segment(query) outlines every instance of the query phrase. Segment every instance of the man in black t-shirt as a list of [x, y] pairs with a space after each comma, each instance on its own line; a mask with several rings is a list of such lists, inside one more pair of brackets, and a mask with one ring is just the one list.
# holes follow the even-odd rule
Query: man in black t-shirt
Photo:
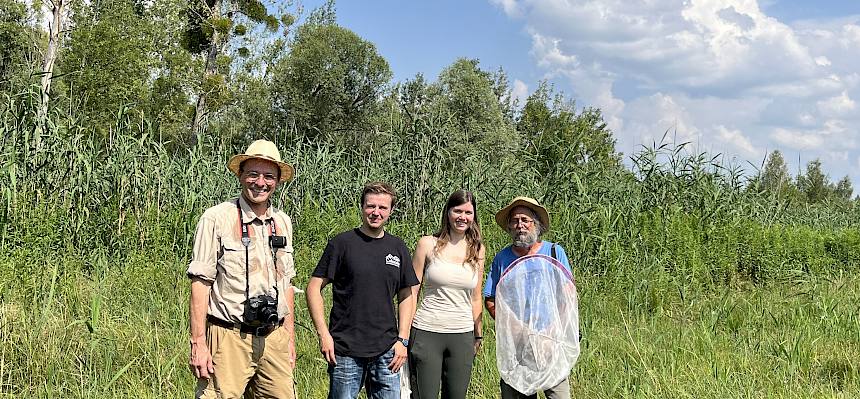
[[[400, 378], [398, 372], [407, 357], [408, 335], [416, 304], [415, 299], [411, 294], [411, 287], [419, 283], [413, 269], [409, 251], [401, 239], [385, 232], [384, 227], [395, 204], [396, 197], [392, 188], [384, 183], [370, 183], [364, 187], [361, 197], [362, 226], [342, 233], [330, 240], [308, 284], [307, 291], [307, 304], [319, 337], [320, 351], [329, 364], [328, 371], [330, 382], [328, 399], [356, 399], [366, 379], [367, 396], [374, 399], [400, 399]], [[325, 320], [322, 290], [329, 283], [333, 284], [332, 295], [333, 304], [328, 325]], [[396, 316], [392, 298], [396, 295], [399, 303]]]

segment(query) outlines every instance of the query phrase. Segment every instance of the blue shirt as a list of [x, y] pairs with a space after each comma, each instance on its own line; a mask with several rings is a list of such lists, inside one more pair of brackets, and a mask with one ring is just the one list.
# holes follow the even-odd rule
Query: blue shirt
[[[492, 262], [484, 287], [483, 296], [489, 298], [494, 298], [498, 282], [503, 272], [514, 261], [520, 257], [514, 253], [511, 244], [496, 254]], [[572, 272], [565, 252], [562, 246], [549, 241], [542, 241], [542, 244], [537, 254], [552, 256], [551, 249], [554, 244], [556, 249], [556, 259], [570, 272]]]

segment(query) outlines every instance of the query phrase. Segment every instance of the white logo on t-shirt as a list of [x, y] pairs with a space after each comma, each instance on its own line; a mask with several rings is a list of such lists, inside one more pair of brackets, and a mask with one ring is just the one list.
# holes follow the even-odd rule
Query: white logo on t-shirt
[[386, 257], [385, 263], [388, 265], [394, 266], [399, 268], [400, 266], [400, 258], [397, 256], [390, 254], [389, 253]]

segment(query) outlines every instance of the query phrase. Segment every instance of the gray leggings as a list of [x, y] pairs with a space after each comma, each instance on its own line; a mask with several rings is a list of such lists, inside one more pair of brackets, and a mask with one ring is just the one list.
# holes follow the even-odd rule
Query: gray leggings
[[441, 385], [442, 399], [458, 399], [465, 398], [469, 383], [474, 356], [474, 335], [472, 331], [464, 333], [438, 333], [412, 328], [411, 332], [409, 354], [409, 368], [411, 372], [412, 399], [434, 399], [438, 397]]

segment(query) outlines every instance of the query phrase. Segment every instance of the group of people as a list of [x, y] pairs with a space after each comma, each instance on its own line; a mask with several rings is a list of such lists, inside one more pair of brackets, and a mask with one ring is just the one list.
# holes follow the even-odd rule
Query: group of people
[[[412, 255], [403, 240], [385, 231], [385, 225], [398, 202], [396, 193], [387, 183], [367, 183], [360, 195], [361, 226], [334, 236], [328, 243], [306, 287], [307, 305], [319, 339], [320, 352], [328, 365], [329, 398], [356, 398], [364, 386], [369, 398], [401, 398], [401, 366], [408, 363], [413, 398], [455, 398], [466, 398], [474, 358], [483, 343], [482, 311], [485, 306], [491, 317], [496, 318], [496, 286], [508, 266], [520, 257], [536, 254], [551, 256], [571, 271], [563, 247], [540, 238], [549, 228], [549, 213], [539, 202], [527, 197], [518, 197], [496, 214], [496, 223], [510, 235], [511, 243], [494, 256], [482, 290], [486, 251], [478, 221], [477, 202], [472, 192], [457, 190], [446, 201], [437, 233], [420, 238]], [[240, 196], [207, 209], [198, 222], [188, 275], [191, 280], [190, 321], [190, 368], [198, 380], [196, 398], [295, 398], [294, 373], [296, 359], [293, 278], [295, 274], [291, 219], [270, 200], [278, 185], [292, 178], [295, 170], [282, 160], [274, 143], [260, 139], [229, 160], [227, 168], [238, 177], [241, 188]], [[543, 391], [548, 398], [570, 398], [567, 378]], [[517, 391], [501, 379], [501, 398], [537, 398]], [[331, 284], [331, 312], [327, 320], [323, 289]]]

